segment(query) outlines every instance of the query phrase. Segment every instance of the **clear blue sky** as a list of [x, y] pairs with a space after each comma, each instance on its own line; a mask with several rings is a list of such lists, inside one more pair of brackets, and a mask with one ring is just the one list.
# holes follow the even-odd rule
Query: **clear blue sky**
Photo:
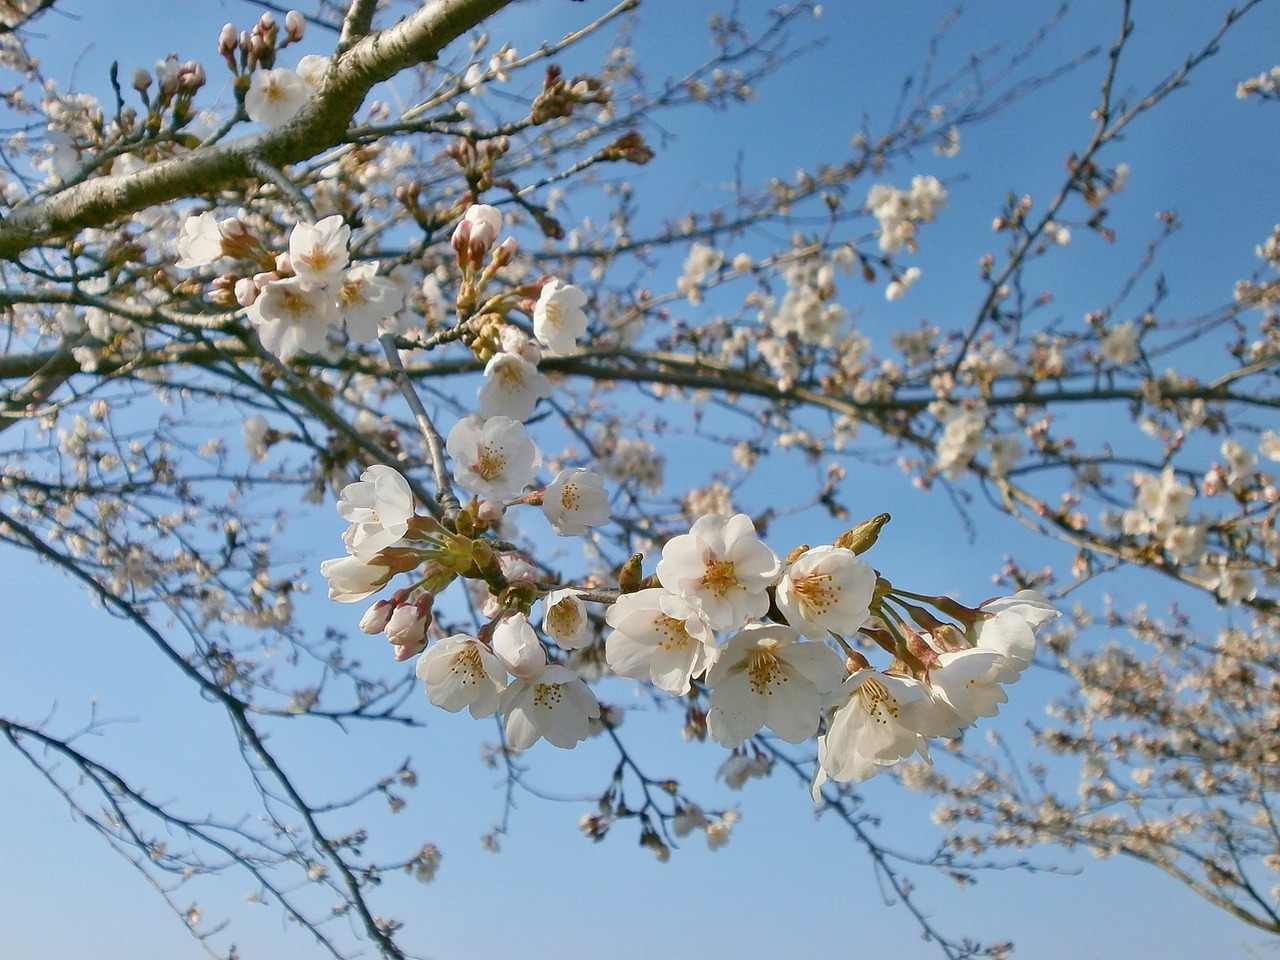
[[[727, 848], [710, 854], [695, 837], [662, 866], [637, 846], [626, 824], [601, 845], [584, 840], [575, 825], [589, 803], [553, 804], [523, 796], [500, 855], [485, 854], [478, 841], [502, 813], [501, 777], [479, 764], [479, 741], [496, 738], [491, 726], [425, 709], [427, 730], [285, 730], [303, 784], [381, 773], [411, 755], [423, 779], [389, 829], [439, 844], [445, 857], [434, 885], [401, 884], [384, 906], [410, 925], [409, 945], [438, 960], [518, 955], [524, 960], [598, 955], [638, 960], [669, 949], [709, 960], [808, 955], [896, 958], [931, 956], [906, 912], [884, 907], [870, 864], [843, 827], [813, 818], [807, 790], [781, 773], [736, 795], [709, 784], [723, 750], [683, 744], [674, 717], [627, 719], [648, 770], [687, 777], [693, 794], [740, 806], [744, 817]], [[1166, 268], [1185, 313], [1224, 301], [1276, 220], [1277, 113], [1234, 99], [1235, 83], [1280, 61], [1280, 4], [1271, 4], [1231, 38], [1169, 110], [1158, 113], [1107, 159], [1132, 166], [1131, 188], [1113, 204], [1121, 236], [1110, 246], [1078, 229], [1071, 250], [1039, 273], [1069, 325], [1102, 301], [1155, 231], [1154, 211], [1175, 205], [1188, 227], [1173, 243]], [[94, 745], [142, 770], [137, 783], [196, 812], [232, 798], [238, 761], [220, 711], [147, 678], [166, 672], [157, 654], [51, 572], [22, 564], [5, 579], [8, 620], [0, 655], [4, 709], [32, 719], [51, 711], [64, 729], [84, 720], [95, 696], [102, 716], [121, 721]], [[760, 100], [747, 109], [712, 115], [687, 111], [665, 120], [675, 139], [636, 181], [644, 215], [657, 219], [714, 194], [728, 178], [740, 149], [749, 180], [841, 156], [866, 111], [875, 127], [951, 3], [922, 0], [911, 3], [830, 3], [813, 33], [828, 40], [760, 86]], [[1038, 860], [1083, 871], [1078, 875], [988, 873], [968, 892], [921, 871], [915, 876], [942, 930], [993, 940], [1012, 938], [1027, 960], [1194, 960], [1248, 956], [1265, 941], [1148, 868], [1042, 850]], [[79, 822], [10, 750], [0, 755], [0, 956], [36, 960], [182, 960], [204, 956], [138, 875]], [[1084, 141], [1103, 64], [1098, 60], [966, 134], [960, 156], [946, 161], [929, 154], [880, 178], [903, 186], [919, 172], [950, 179], [951, 203], [939, 222], [922, 228], [921, 282], [897, 304], [849, 279], [844, 302], [867, 305], [860, 323], [882, 345], [893, 328], [966, 316], [978, 301], [977, 257], [995, 246], [989, 225], [1008, 189], [1041, 197], [1060, 179], [1064, 156]], [[225, 74], [211, 51], [222, 21], [250, 22], [249, 3], [64, 2], [44, 22], [51, 74], [66, 77], [74, 64], [76, 89], [106, 92], [106, 64], [118, 58], [123, 76], [170, 53], [204, 59], [215, 91]], [[861, 515], [890, 510], [895, 518], [876, 557], [885, 570], [908, 569], [921, 586], [980, 600], [1017, 535], [1009, 523], [982, 530], [971, 546], [945, 498], [912, 493], [898, 473], [855, 474]], [[1195, 48], [1221, 18], [1225, 5], [1191, 0], [1138, 0], [1132, 63], [1121, 90], [1139, 94]], [[242, 905], [250, 885], [235, 880], [198, 895], [209, 917], [234, 913], [233, 939], [247, 957], [318, 955], [271, 907]], [[639, 59], [654, 77], [694, 62], [706, 52], [702, 5], [647, 2], [636, 42]], [[948, 64], [996, 41], [1017, 45], [1054, 11], [1055, 3], [982, 1], [968, 5], [943, 49]], [[599, 0], [520, 3], [489, 28], [524, 51], [605, 9]], [[607, 779], [608, 754], [595, 744], [564, 755], [541, 743], [528, 756], [534, 784], [571, 795]], [[881, 777], [864, 790], [898, 844], [924, 851], [935, 839], [928, 803]], [[1116, 36], [1119, 4], [1081, 0], [1038, 62], [1051, 64]], [[1024, 718], [1040, 716], [1052, 684], [1034, 678], [1012, 689], [1010, 705], [993, 727], [1013, 736]], [[298, 546], [310, 568], [335, 553], [342, 524], [327, 505], [311, 516], [316, 535]], [[300, 606], [307, 624], [350, 628], [359, 612], [314, 598]], [[820, 534], [779, 524], [776, 550]], [[1149, 587], [1132, 579], [1112, 586], [1133, 600]]]

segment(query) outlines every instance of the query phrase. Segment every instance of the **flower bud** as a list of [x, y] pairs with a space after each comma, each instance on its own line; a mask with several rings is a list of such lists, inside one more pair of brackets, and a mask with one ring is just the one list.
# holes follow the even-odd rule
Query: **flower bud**
[[371, 635], [382, 633], [387, 626], [392, 614], [396, 608], [392, 602], [384, 599], [378, 601], [369, 608], [359, 622], [359, 628], [363, 633]]
[[234, 67], [234, 55], [239, 45], [240, 36], [233, 23], [225, 23], [219, 36], [217, 51]]
[[132, 87], [145, 97], [146, 92], [149, 88], [151, 83], [151, 74], [144, 68], [139, 67], [133, 72]]
[[857, 554], [865, 552], [873, 546], [877, 540], [881, 530], [890, 519], [890, 515], [885, 512], [861, 523], [840, 535], [834, 542], [834, 546], [848, 549]]
[[287, 42], [295, 42], [299, 41], [303, 38], [305, 27], [305, 20], [302, 14], [296, 10], [289, 10], [286, 15], [285, 22]]

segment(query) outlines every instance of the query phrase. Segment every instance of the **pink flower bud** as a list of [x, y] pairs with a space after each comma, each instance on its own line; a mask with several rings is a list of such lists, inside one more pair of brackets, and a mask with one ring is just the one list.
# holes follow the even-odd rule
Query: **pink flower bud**
[[506, 507], [503, 502], [494, 500], [486, 500], [481, 502], [477, 511], [477, 516], [482, 520], [488, 522], [495, 522], [501, 519], [505, 515]]
[[251, 306], [257, 298], [259, 288], [253, 278], [241, 278], [234, 284], [234, 293], [236, 302], [243, 307]]
[[233, 23], [225, 23], [220, 34], [217, 48], [219, 53], [226, 58], [231, 58], [234, 54], [239, 44], [239, 34]]
[[296, 10], [290, 10], [286, 15], [285, 22], [287, 38], [289, 42], [296, 42], [301, 40], [304, 34], [305, 26], [305, 20], [302, 14]]
[[372, 635], [383, 632], [396, 606], [388, 600], [379, 600], [368, 609], [360, 621], [359, 628], [363, 633]]
[[275, 262], [276, 272], [282, 275], [288, 275], [294, 273], [292, 265], [290, 253], [286, 251], [276, 255]]

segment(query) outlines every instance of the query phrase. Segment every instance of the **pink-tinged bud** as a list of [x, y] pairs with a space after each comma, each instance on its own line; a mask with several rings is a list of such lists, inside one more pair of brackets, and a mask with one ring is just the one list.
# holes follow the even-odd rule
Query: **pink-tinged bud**
[[360, 621], [359, 628], [363, 633], [371, 635], [382, 633], [386, 627], [396, 606], [388, 600], [379, 600], [368, 609]]
[[507, 237], [499, 246], [494, 254], [494, 260], [497, 266], [504, 267], [510, 264], [518, 251], [518, 243], [514, 237]]
[[234, 284], [234, 293], [236, 302], [243, 307], [251, 306], [255, 302], [259, 292], [259, 287], [253, 278], [241, 278]]
[[220, 306], [233, 306], [236, 302], [234, 291], [234, 286], [237, 281], [234, 275], [227, 274], [217, 277], [211, 282], [208, 294], [210, 301]]
[[217, 48], [219, 53], [225, 58], [232, 58], [239, 44], [240, 36], [233, 23], [226, 23], [221, 30]]
[[288, 275], [294, 273], [292, 266], [290, 253], [286, 251], [276, 255], [275, 262], [276, 272], [282, 275]]
[[264, 35], [274, 30], [278, 30], [277, 22], [274, 17], [270, 12], [264, 12], [261, 17], [257, 25], [256, 30]]
[[305, 29], [305, 20], [302, 14], [296, 10], [290, 10], [286, 15], [285, 22], [287, 38], [288, 42], [295, 42], [300, 41], [303, 37]]
[[395, 608], [383, 630], [389, 641], [398, 646], [412, 647], [424, 644], [426, 629], [431, 620], [431, 600], [429, 596], [416, 602], [402, 605]]
[[451, 237], [451, 244], [458, 257], [459, 265], [465, 267], [469, 261], [469, 256], [472, 222], [464, 219], [457, 226]]
[[281, 279], [281, 275], [274, 271], [269, 271], [258, 273], [253, 275], [252, 280], [260, 289], [270, 283]]
[[498, 521], [503, 517], [506, 511], [506, 506], [502, 501], [486, 500], [480, 503], [477, 512], [478, 518], [484, 521], [492, 523]]
[[394, 658], [395, 662], [403, 662], [422, 652], [426, 646], [425, 640], [416, 644], [408, 645], [402, 645], [398, 644], [394, 646]]
[[196, 61], [188, 61], [181, 70], [179, 78], [179, 91], [186, 95], [192, 95], [206, 83], [206, 74], [202, 65]]

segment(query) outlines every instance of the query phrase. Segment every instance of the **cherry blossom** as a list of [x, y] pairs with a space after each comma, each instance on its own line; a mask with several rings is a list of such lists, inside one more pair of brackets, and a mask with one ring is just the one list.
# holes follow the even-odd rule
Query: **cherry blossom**
[[823, 706], [832, 692], [839, 687], [844, 671], [840, 656], [825, 643], [801, 641], [795, 629], [778, 624], [750, 624], [729, 640], [708, 672], [706, 683], [712, 690], [707, 718], [709, 735], [722, 746], [735, 747], [767, 725], [783, 740], [800, 744], [817, 732]]
[[700, 676], [714, 660], [716, 650], [714, 636], [697, 600], [682, 597], [660, 588], [651, 588], [620, 596], [606, 612], [606, 623], [614, 630], [605, 637], [606, 658], [612, 670], [620, 676], [652, 682], [662, 690], [678, 696], [688, 692], [692, 678]]
[[459, 633], [436, 641], [419, 657], [415, 667], [415, 675], [424, 683], [426, 697], [434, 705], [454, 713], [466, 708], [476, 720], [491, 715], [497, 710], [500, 697], [507, 684], [506, 671], [498, 657], [476, 638]]
[[337, 319], [332, 298], [325, 290], [309, 287], [294, 277], [267, 283], [247, 311], [247, 316], [257, 326], [260, 340], [265, 348], [283, 360], [289, 360], [301, 352], [316, 352], [323, 347], [331, 325]]
[[842, 700], [830, 720], [827, 731], [818, 741], [818, 772], [813, 785], [814, 798], [819, 800], [821, 785], [829, 778], [838, 782], [864, 781], [876, 775], [883, 766], [891, 765], [918, 752], [927, 758], [927, 742], [918, 730], [906, 722], [904, 707], [928, 703], [924, 684], [915, 680], [864, 668], [848, 676], [840, 687]]
[[779, 609], [793, 627], [813, 639], [823, 639], [828, 631], [847, 636], [857, 631], [869, 617], [877, 578], [873, 568], [851, 550], [833, 546], [820, 546], [806, 551], [789, 566], [777, 586], [776, 601]]
[[549, 592], [543, 599], [544, 616], [541, 628], [553, 642], [563, 650], [577, 649], [590, 644], [595, 636], [593, 626], [588, 616], [585, 604], [581, 599], [582, 591], [569, 588]]
[[329, 582], [328, 599], [349, 603], [363, 600], [379, 590], [388, 583], [394, 572], [391, 566], [380, 562], [381, 557], [369, 557], [346, 556], [323, 561], [320, 566], [321, 573]]
[[558, 473], [556, 477], [545, 489], [542, 505], [544, 515], [559, 536], [581, 536], [586, 534], [590, 527], [603, 525], [609, 521], [612, 514], [601, 476], [581, 468], [566, 468]]
[[1032, 590], [1022, 590], [1013, 596], [986, 601], [979, 608], [980, 612], [995, 616], [978, 621], [969, 638], [980, 648], [992, 650], [1003, 655], [1007, 660], [999, 674], [1002, 682], [1011, 682], [1028, 665], [1035, 652], [1036, 643], [1035, 630], [1049, 620], [1057, 617], [1061, 614], [1040, 592]]
[[485, 499], [502, 500], [516, 497], [535, 476], [541, 463], [541, 454], [521, 423], [508, 417], [496, 416], [479, 424], [469, 419], [460, 420], [451, 431], [446, 442], [446, 448], [455, 465], [454, 474], [456, 482], [467, 491]]
[[699, 601], [709, 622], [717, 630], [735, 629], [749, 619], [761, 617], [769, 607], [768, 590], [779, 572], [780, 564], [775, 554], [756, 536], [754, 525], [744, 513], [729, 517], [713, 515], [698, 518], [688, 534], [675, 537], [664, 546], [656, 571], [660, 583], [668, 590]]
[[282, 125], [291, 119], [302, 109], [312, 92], [308, 84], [296, 71], [286, 68], [254, 71], [244, 98], [245, 111], [251, 120], [272, 127]]
[[340, 285], [349, 262], [347, 249], [350, 238], [350, 228], [339, 215], [331, 215], [316, 223], [300, 222], [293, 227], [289, 239], [289, 258], [293, 271], [300, 280], [313, 286], [323, 287]]
[[588, 321], [583, 308], [587, 301], [585, 293], [578, 288], [553, 278], [544, 284], [534, 309], [533, 321], [535, 337], [550, 351], [557, 354], [570, 354], [578, 349], [577, 341], [585, 333]]
[[520, 421], [528, 421], [538, 400], [552, 395], [552, 387], [548, 378], [539, 371], [536, 365], [517, 353], [497, 352], [487, 363], [484, 371], [485, 380], [479, 390], [480, 416], [486, 419], [501, 416]]
[[400, 540], [407, 533], [409, 522], [414, 514], [414, 498], [408, 483], [402, 475], [392, 467], [376, 463], [362, 473], [359, 481], [348, 485], [342, 489], [337, 507], [339, 514], [351, 524], [343, 539], [351, 555], [364, 557], [371, 556]]
[[379, 321], [390, 317], [403, 307], [404, 299], [399, 287], [389, 278], [376, 276], [377, 264], [367, 262], [354, 264], [345, 274], [336, 292], [338, 312], [344, 321], [347, 332], [356, 342], [367, 342], [377, 337]]

